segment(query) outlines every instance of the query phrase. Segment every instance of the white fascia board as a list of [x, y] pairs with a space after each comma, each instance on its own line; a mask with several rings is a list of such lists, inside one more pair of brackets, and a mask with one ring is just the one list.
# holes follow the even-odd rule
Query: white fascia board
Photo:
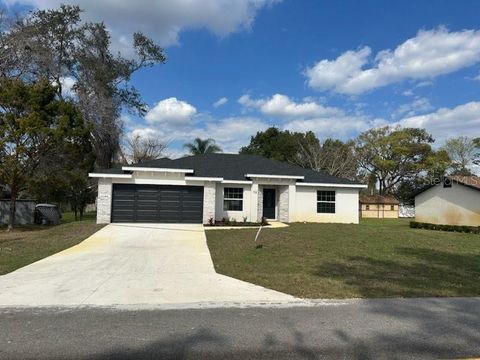
[[304, 176], [300, 176], [284, 175], [277, 175], [259, 174], [245, 174], [245, 177], [254, 178], [267, 178], [286, 179], [294, 179], [303, 180], [304, 178]]
[[219, 181], [219, 182], [223, 181], [223, 178], [221, 177], [190, 177], [186, 176], [185, 179], [187, 181]]
[[299, 186], [319, 187], [329, 187], [348, 188], [365, 188], [369, 187], [367, 185], [359, 184], [341, 184], [321, 183], [308, 183], [298, 182], [294, 185]]
[[192, 173], [195, 171], [192, 169], [185, 169], [165, 168], [145, 167], [138, 167], [124, 166], [123, 165], [122, 170], [129, 171], [135, 171], [156, 172], [177, 173]]
[[222, 184], [253, 184], [253, 182], [248, 180], [224, 180], [223, 179]]
[[132, 175], [130, 174], [122, 174], [104, 173], [88, 173], [89, 177], [94, 178], [132, 178]]

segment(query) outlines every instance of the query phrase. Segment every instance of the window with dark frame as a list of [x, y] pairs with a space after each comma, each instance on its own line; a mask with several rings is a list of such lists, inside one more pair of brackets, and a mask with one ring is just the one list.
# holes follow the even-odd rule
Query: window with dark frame
[[317, 213], [334, 213], [336, 212], [335, 205], [335, 191], [330, 191], [318, 190], [317, 193]]
[[242, 211], [243, 209], [243, 188], [224, 188], [224, 210], [227, 211]]
[[366, 210], [370, 210], [370, 205], [367, 204], [366, 206]]
[[395, 210], [395, 206], [393, 205], [391, 205], [390, 210], [393, 211]]

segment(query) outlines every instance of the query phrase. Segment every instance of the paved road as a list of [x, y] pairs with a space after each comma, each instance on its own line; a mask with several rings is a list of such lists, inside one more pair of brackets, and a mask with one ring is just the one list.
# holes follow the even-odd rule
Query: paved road
[[0, 306], [76, 306], [81, 305], [104, 306], [114, 305], [179, 304], [218, 302], [243, 302], [252, 303], [297, 301], [293, 296], [218, 274], [215, 271], [206, 242], [203, 224], [110, 224], [79, 244], [6, 275], [0, 277]]
[[378, 300], [335, 302], [309, 307], [170, 310], [70, 309], [0, 309], [0, 358], [5, 359], [187, 359], [285, 359], [350, 358], [357, 359], [380, 358], [389, 359], [448, 358], [474, 357], [480, 355], [480, 298], [468, 299], [434, 299]]

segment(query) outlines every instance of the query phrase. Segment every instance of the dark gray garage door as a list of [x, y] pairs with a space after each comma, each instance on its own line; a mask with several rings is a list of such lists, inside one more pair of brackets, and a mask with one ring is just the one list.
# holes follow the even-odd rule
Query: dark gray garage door
[[203, 187], [197, 186], [145, 185], [113, 184], [112, 213], [112, 222], [147, 222], [154, 223], [158, 222], [173, 223], [201, 223], [203, 212]]

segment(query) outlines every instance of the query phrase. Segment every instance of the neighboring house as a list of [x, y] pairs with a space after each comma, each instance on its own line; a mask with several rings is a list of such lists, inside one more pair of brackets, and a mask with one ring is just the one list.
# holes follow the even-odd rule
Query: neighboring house
[[392, 196], [372, 195], [360, 195], [360, 218], [399, 218], [399, 201]]
[[472, 176], [448, 176], [443, 179], [443, 181], [427, 186], [415, 195], [415, 221], [435, 224], [456, 225], [480, 226], [480, 177]]
[[259, 156], [228, 154], [207, 154], [185, 157], [174, 160], [165, 158], [90, 174], [98, 179], [97, 223], [124, 222], [163, 222], [208, 223], [210, 219], [230, 218], [239, 221], [260, 221], [262, 217], [287, 222], [301, 221], [320, 222], [358, 223], [358, 202], [359, 190], [366, 187], [361, 184]]

